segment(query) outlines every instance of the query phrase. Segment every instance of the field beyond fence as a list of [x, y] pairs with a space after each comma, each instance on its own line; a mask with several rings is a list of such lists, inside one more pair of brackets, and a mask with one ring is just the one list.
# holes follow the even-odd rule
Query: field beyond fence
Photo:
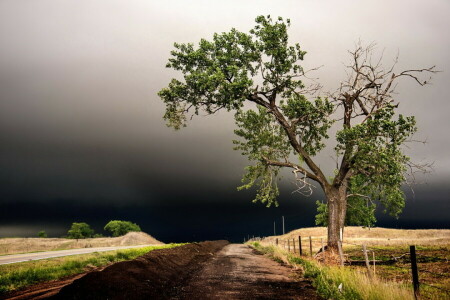
[[[311, 260], [323, 266], [334, 266], [334, 268], [344, 268], [362, 273], [367, 279], [368, 284], [377, 280], [391, 281], [406, 289], [414, 296], [413, 272], [416, 274], [415, 290], [421, 299], [450, 299], [450, 267], [448, 261], [450, 257], [450, 230], [404, 230], [381, 228], [346, 227], [343, 234], [341, 251], [332, 255], [323, 255], [321, 249], [327, 245], [326, 228], [322, 227], [297, 229], [284, 235], [261, 238], [257, 237], [250, 240], [250, 242], [258, 241], [263, 246], [270, 246], [285, 252], [292, 256]], [[414, 249], [415, 255], [410, 254]], [[343, 267], [339, 267], [342, 263]]]

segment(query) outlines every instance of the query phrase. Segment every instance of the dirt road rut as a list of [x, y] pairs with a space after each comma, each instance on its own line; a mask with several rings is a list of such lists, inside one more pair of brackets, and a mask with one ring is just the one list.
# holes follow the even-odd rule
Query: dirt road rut
[[297, 275], [289, 268], [267, 258], [246, 245], [238, 244], [231, 244], [226, 246], [210, 260], [204, 266], [201, 271], [194, 275], [190, 281], [180, 294], [180, 299], [320, 299], [309, 282], [300, 280]]

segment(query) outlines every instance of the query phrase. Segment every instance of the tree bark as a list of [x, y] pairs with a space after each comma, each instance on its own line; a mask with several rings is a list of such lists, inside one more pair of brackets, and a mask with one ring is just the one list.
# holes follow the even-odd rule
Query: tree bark
[[338, 251], [338, 243], [340, 239], [340, 229], [344, 227], [347, 205], [347, 198], [345, 185], [340, 186], [342, 187], [337, 188], [333, 187], [326, 191], [325, 192], [327, 198], [328, 216], [328, 243], [327, 241], [328, 250]]

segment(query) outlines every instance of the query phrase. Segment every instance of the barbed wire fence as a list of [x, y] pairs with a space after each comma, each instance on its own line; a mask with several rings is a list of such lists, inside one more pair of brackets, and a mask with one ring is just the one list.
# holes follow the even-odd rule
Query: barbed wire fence
[[[398, 256], [390, 255], [389, 259], [379, 253], [386, 253], [386, 249], [370, 245], [360, 244], [344, 241], [340, 241], [339, 254], [341, 265], [365, 265], [367, 269], [369, 278], [376, 275], [376, 265], [384, 265], [388, 264], [396, 268], [410, 271], [412, 275], [412, 283], [416, 299], [419, 299], [420, 289], [420, 285], [426, 286], [440, 291], [450, 295], [450, 289], [448, 289], [424, 282], [423, 280], [419, 282], [419, 271], [417, 267], [417, 262], [423, 262], [423, 260], [439, 260], [448, 262], [448, 259], [428, 256], [420, 253], [416, 253], [416, 245], [410, 245], [410, 251], [402, 254]], [[262, 237], [252, 237], [247, 242], [259, 242], [263, 241], [295, 255], [304, 256], [317, 257], [327, 246], [327, 240], [321, 236], [298, 236], [290, 238]], [[344, 254], [342, 249], [343, 245], [347, 245], [360, 248], [363, 253], [363, 260], [350, 259], [348, 254]], [[429, 271], [421, 267], [420, 272], [429, 273], [437, 277], [447, 278], [449, 276]], [[399, 263], [410, 264], [410, 267], [398, 265]], [[372, 254], [369, 260], [369, 253]]]

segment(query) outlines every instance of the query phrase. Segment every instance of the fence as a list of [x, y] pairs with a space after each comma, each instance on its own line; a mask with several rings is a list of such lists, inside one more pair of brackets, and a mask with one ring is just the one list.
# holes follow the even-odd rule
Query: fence
[[[367, 269], [367, 273], [369, 278], [376, 276], [376, 266], [388, 264], [400, 269], [405, 269], [405, 266], [398, 266], [398, 262], [410, 263], [410, 271], [415, 298], [418, 299], [420, 294], [420, 285], [422, 285], [437, 289], [449, 295], [450, 295], [450, 290], [422, 282], [419, 282], [419, 270], [416, 263], [418, 262], [431, 259], [437, 259], [434, 257], [429, 257], [416, 252], [416, 246], [410, 246], [409, 251], [396, 257], [392, 256], [387, 260], [380, 256], [376, 253], [382, 253], [387, 250], [373, 246], [368, 246], [364, 244], [358, 244], [341, 241], [339, 243], [339, 256], [341, 265], [364, 265]], [[258, 237], [254, 237], [248, 240], [249, 242], [254, 241], [263, 241], [283, 249], [287, 252], [303, 256], [317, 257], [322, 250], [327, 248], [327, 240], [322, 237], [306, 236], [308, 237], [298, 236], [296, 238], [284, 239], [272, 237], [264, 238]], [[343, 245], [348, 245], [360, 248], [363, 254], [363, 260], [351, 260], [343, 251]], [[426, 270], [420, 270], [422, 272], [427, 272], [432, 273]], [[434, 275], [439, 276], [439, 274], [433, 273]], [[446, 278], [445, 274], [441, 276]]]

